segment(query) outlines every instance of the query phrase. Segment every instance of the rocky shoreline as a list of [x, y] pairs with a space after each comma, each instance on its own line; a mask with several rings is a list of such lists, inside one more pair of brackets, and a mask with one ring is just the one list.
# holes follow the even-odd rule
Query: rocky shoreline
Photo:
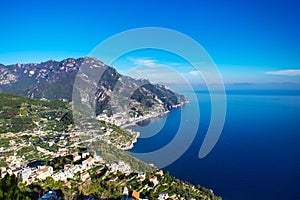
[[[151, 124], [151, 120], [156, 118], [160, 118], [168, 114], [170, 112], [169, 110], [162, 113], [150, 114], [150, 117], [149, 114], [142, 117], [138, 119], [122, 125], [119, 127], [128, 131], [132, 134], [135, 134], [135, 136], [133, 140], [132, 139], [131, 144], [125, 147], [121, 148], [123, 150], [128, 151], [132, 149], [140, 136], [140, 132], [136, 131], [133, 131], [133, 130], [129, 128], [135, 126], [139, 125], [136, 123], [142, 122], [149, 119]], [[187, 99], [186, 101], [176, 105], [172, 106], [172, 109], [176, 109], [181, 107], [190, 102]]]

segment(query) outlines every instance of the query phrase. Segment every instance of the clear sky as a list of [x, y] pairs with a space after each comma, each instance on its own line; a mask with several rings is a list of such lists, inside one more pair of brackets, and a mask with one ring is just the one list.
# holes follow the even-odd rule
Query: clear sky
[[[209, 0], [187, 0], [183, 1], [175, 0], [151, 0], [88, 1], [71, 0], [67, 1], [26, 1], [4, 0], [1, 2], [0, 23], [0, 63], [9, 64], [20, 62], [39, 62], [51, 59], [61, 60], [68, 57], [75, 57], [86, 56], [99, 43], [109, 37], [122, 31], [139, 27], [161, 27], [173, 29], [191, 37], [203, 46], [218, 66], [226, 83], [234, 84], [251, 83], [274, 83], [278, 84], [287, 83], [300, 83], [300, 1], [282, 0], [229, 0], [225, 1]], [[154, 55], [133, 58], [131, 65], [137, 64], [136, 59], [155, 60], [159, 65], [162, 59], [158, 54]]]

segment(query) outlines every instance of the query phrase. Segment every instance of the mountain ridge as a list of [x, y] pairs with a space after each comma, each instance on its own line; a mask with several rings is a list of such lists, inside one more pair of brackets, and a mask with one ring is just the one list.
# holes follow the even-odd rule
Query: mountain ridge
[[[95, 58], [89, 57], [83, 57], [79, 58], [68, 58], [61, 61], [49, 60], [44, 62], [23, 64], [18, 63], [9, 65], [0, 64], [0, 88], [3, 93], [12, 93], [37, 99], [45, 98], [51, 100], [59, 99], [71, 102], [74, 94], [74, 85], [77, 78], [87, 84], [93, 84], [96, 88], [93, 94], [80, 94], [82, 100], [83, 96], [89, 96], [87, 104], [95, 103], [94, 108], [97, 115], [105, 112], [109, 115], [116, 113], [124, 112], [124, 101], [127, 103], [127, 112], [132, 116], [136, 116], [145, 115], [150, 110], [155, 110], [162, 113], [171, 110], [188, 102], [185, 97], [172, 91], [163, 85], [150, 83], [150, 81], [145, 79], [135, 79], [121, 74], [114, 68]], [[93, 74], [93, 70], [100, 72], [101, 77], [97, 77], [97, 73]], [[112, 96], [117, 97], [117, 105]], [[90, 79], [95, 83], [91, 83]]]

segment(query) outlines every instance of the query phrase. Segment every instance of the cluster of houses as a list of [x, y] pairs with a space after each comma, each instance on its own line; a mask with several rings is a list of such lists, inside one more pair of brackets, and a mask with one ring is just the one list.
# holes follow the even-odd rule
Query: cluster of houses
[[[90, 177], [88, 170], [92, 168], [96, 169], [99, 164], [103, 165], [103, 160], [101, 156], [100, 152], [95, 152], [92, 157], [88, 152], [80, 154], [78, 152], [72, 153], [74, 162], [81, 160], [81, 164], [65, 164], [63, 169], [55, 171], [52, 166], [45, 166], [29, 167], [27, 164], [25, 167], [21, 160], [15, 158], [13, 163], [10, 163], [10, 167], [1, 167], [2, 179], [7, 173], [22, 177], [22, 181], [27, 184], [30, 184], [39, 180], [44, 180], [48, 177], [52, 177], [56, 181], [63, 181], [66, 187], [71, 188], [72, 186], [68, 179], [77, 179], [78, 176], [74, 176], [79, 172], [80, 176], [79, 179], [83, 182], [87, 181]], [[109, 173], [116, 174], [120, 172], [125, 175], [128, 175], [132, 172], [131, 167], [122, 161], [117, 162], [119, 163], [106, 164], [109, 170]], [[134, 190], [129, 192], [128, 188], [125, 185], [123, 192], [122, 199], [131, 200], [142, 200], [138, 191]], [[163, 176], [163, 171], [161, 170], [154, 175], [148, 180], [153, 183], [154, 186], [158, 185], [159, 181], [156, 175], [160, 175]], [[144, 181], [146, 178], [146, 173], [141, 172], [137, 174], [136, 180], [140, 182]], [[49, 192], [39, 199], [47, 199], [52, 198], [56, 195], [55, 191]], [[158, 198], [160, 200], [166, 199], [170, 199], [167, 193], [161, 193]], [[57, 156], [63, 156], [65, 155], [64, 151], [60, 151], [55, 154]], [[152, 188], [146, 185], [143, 189], [150, 189]], [[96, 170], [96, 174], [102, 173], [100, 170]], [[15, 166], [11, 166], [14, 162]]]
[[[129, 191], [127, 187], [125, 186], [123, 190], [122, 196], [121, 200], [149, 200], [147, 199], [140, 198], [140, 193], [135, 190], [134, 190], [130, 192]], [[170, 197], [167, 192], [164, 192], [160, 193], [157, 199], [160, 200], [172, 200], [175, 198]]]
[[105, 111], [103, 114], [98, 115], [97, 118], [98, 120], [107, 122], [113, 124], [114, 124], [117, 126], [121, 126], [135, 122], [147, 119], [154, 118], [161, 116], [163, 112], [163, 110], [160, 112], [155, 111], [157, 110], [152, 111], [150, 110], [148, 111], [142, 115], [137, 116], [137, 114], [133, 115], [135, 116], [128, 117], [128, 112], [123, 112], [115, 113], [112, 115], [108, 116]]
[[131, 172], [131, 167], [123, 162], [124, 161], [120, 161], [117, 163], [112, 163], [110, 166], [111, 172], [114, 173], [120, 172], [126, 175], [129, 175], [132, 171]]
[[21, 156], [11, 155], [13, 156], [8, 156], [6, 159], [6, 163], [7, 163], [9, 168], [20, 167], [23, 165], [24, 165], [24, 160]]
[[[120, 199], [125, 200], [149, 200], [147, 199], [140, 198], [140, 192], [138, 192], [145, 189], [148, 190], [152, 189], [154, 188], [147, 185], [146, 184], [143, 188], [138, 191], [134, 190], [131, 191], [131, 193], [126, 185], [123, 189], [122, 198]], [[162, 170], [158, 170], [154, 175], [149, 178], [149, 182], [152, 182], [154, 186], [154, 187], [160, 183], [157, 176], [163, 176], [164, 174]], [[157, 198], [159, 200], [171, 200], [176, 198], [173, 198], [177, 195], [168, 196], [170, 195], [166, 192], [161, 192]], [[141, 172], [137, 174], [136, 180], [139, 182], [143, 182], [146, 178], [146, 174], [147, 173]], [[129, 186], [130, 188], [130, 185]]]
[[104, 114], [101, 114], [97, 116], [97, 119], [101, 121], [103, 121], [120, 126], [129, 122], [130, 119], [127, 116], [128, 113], [125, 112], [121, 113], [114, 113], [113, 115], [109, 116], [104, 112]]
[[[68, 141], [73, 142], [78, 142], [83, 132], [76, 131], [62, 134], [54, 131], [54, 137], [50, 139], [48, 137], [48, 132], [38, 131], [29, 132], [15, 133], [14, 134], [10, 133], [2, 134], [0, 138], [10, 139], [5, 148], [1, 146], [0, 149], [0, 161], [5, 162], [9, 168], [17, 167], [21, 167], [24, 163], [26, 156], [24, 155], [32, 155], [35, 153], [42, 153], [39, 155], [48, 155], [53, 158], [66, 155], [68, 151], [65, 147], [67, 146]], [[27, 152], [20, 156], [19, 157], [18, 152], [24, 148], [32, 147], [33, 145], [31, 140], [36, 137], [40, 138], [43, 142], [48, 144], [50, 148], [55, 144], [59, 149], [56, 153], [47, 149], [43, 148], [39, 145], [36, 146], [36, 151]], [[14, 154], [9, 156], [5, 156], [10, 152], [14, 152]], [[27, 136], [30, 138], [24, 139], [23, 136]], [[18, 136], [18, 140], [14, 139]]]
[[[93, 157], [89, 156], [89, 153], [83, 153], [80, 156], [78, 153], [74, 153], [73, 158], [74, 163], [82, 158], [88, 158], [83, 160], [81, 164], [72, 165], [74, 164], [68, 164], [64, 165], [64, 169], [54, 172], [53, 167], [51, 166], [46, 166], [40, 165], [36, 167], [29, 167], [28, 165], [24, 166], [21, 159], [14, 159], [14, 162], [10, 162], [10, 166], [6, 168], [7, 167], [1, 167], [1, 171], [2, 179], [8, 172], [10, 175], [15, 174], [16, 176], [20, 175], [22, 177], [22, 181], [29, 184], [34, 182], [38, 180], [44, 180], [48, 177], [52, 177], [56, 181], [62, 181], [67, 182], [67, 178], [74, 179], [76, 173], [80, 172], [80, 177], [81, 181], [85, 181], [89, 178], [89, 174], [87, 170], [93, 167], [95, 163], [103, 163], [103, 160], [99, 153], [100, 152], [96, 152]], [[66, 153], [58, 152], [58, 156], [64, 156]]]

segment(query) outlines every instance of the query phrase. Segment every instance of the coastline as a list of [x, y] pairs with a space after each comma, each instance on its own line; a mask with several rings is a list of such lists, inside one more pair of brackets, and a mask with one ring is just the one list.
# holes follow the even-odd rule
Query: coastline
[[162, 113], [160, 113], [156, 115], [149, 116], [132, 121], [131, 122], [120, 126], [120, 128], [124, 129], [128, 131], [132, 134], [135, 134], [135, 136], [131, 142], [130, 141], [130, 145], [122, 148], [121, 149], [125, 151], [128, 151], [134, 148], [134, 145], [137, 141], [140, 136], [141, 133], [137, 131], [133, 131], [130, 127], [137, 126], [137, 123], [146, 120], [150, 120], [150, 123], [152, 119], [159, 118], [164, 116], [168, 114], [171, 111], [166, 111]]
[[127, 129], [132, 126], [136, 126], [138, 122], [143, 122], [141, 121], [149, 120], [151, 121], [153, 119], [162, 117], [168, 114], [171, 111], [165, 111], [165, 112], [154, 115], [148, 116], [146, 116], [142, 118], [137, 119], [125, 124], [121, 125], [120, 128], [128, 130], [129, 130], [131, 129]]
[[135, 132], [137, 131], [134, 132], [131, 130], [126, 129], [126, 130], [131, 132], [132, 133], [136, 133], [136, 134], [133, 140], [131, 141], [129, 146], [123, 147], [120, 149], [126, 151], [131, 150], [134, 146], [134, 145], [137, 141], [137, 140], [140, 136], [140, 132]]
[[[136, 118], [129, 118], [126, 112], [119, 113], [113, 114], [115, 115], [107, 116], [106, 114], [102, 114], [97, 116], [97, 120], [106, 122], [114, 125], [117, 126], [122, 129], [128, 131], [131, 136], [132, 137], [130, 141], [125, 144], [117, 144], [116, 147], [121, 150], [128, 151], [134, 148], [134, 144], [138, 141], [138, 137], [139, 138], [141, 133], [137, 131], [134, 131], [132, 127], [145, 124], [151, 123], [152, 119], [155, 119], [160, 118], [170, 113], [170, 111], [174, 110], [183, 106], [189, 103], [189, 99], [185, 99], [184, 101], [175, 105], [169, 106], [169, 109], [167, 109], [163, 111], [157, 111], [153, 110], [148, 111], [148, 113], [142, 116], [140, 116]], [[110, 140], [106, 142], [110, 143]]]
[[171, 110], [168, 110], [162, 113], [158, 113], [154, 115], [148, 116], [147, 115], [142, 118], [137, 119], [125, 124], [124, 124], [119, 127], [128, 131], [132, 134], [136, 133], [136, 134], [133, 140], [132, 140], [130, 145], [120, 149], [127, 151], [132, 149], [140, 136], [140, 132], [136, 131], [134, 131], [129, 127], [136, 126], [137, 126], [137, 123], [140, 122], [147, 120], [150, 120], [150, 124], [152, 119], [160, 118], [166, 115], [172, 111], [172, 110], [180, 108], [189, 103], [189, 102], [187, 99], [186, 101], [179, 104], [173, 105]]
[[172, 106], [172, 109], [170, 110], [165, 111], [165, 112], [153, 114], [150, 117], [149, 114], [141, 118], [125, 123], [121, 125], [120, 124], [120, 128], [122, 128], [128, 130], [128, 127], [135, 126], [136, 126], [138, 122], [141, 122], [145, 120], [149, 120], [162, 117], [166, 115], [171, 111], [178, 108], [182, 107], [190, 102], [189, 101], [187, 98], [187, 100], [183, 102]]

